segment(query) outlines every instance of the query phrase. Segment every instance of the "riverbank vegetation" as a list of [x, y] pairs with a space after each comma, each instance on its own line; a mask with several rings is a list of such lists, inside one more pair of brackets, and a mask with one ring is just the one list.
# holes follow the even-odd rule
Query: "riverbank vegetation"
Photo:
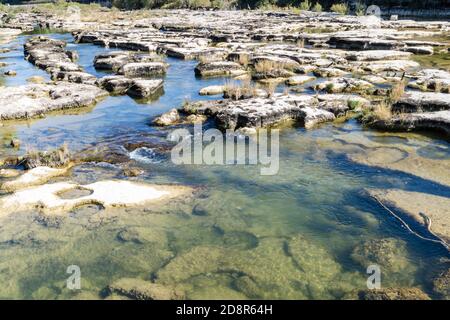
[[[321, 12], [327, 10], [341, 14], [345, 14], [349, 12], [349, 8], [347, 4], [344, 0], [329, 1], [325, 0], [320, 1], [308, 0], [111, 0], [112, 9], [130, 10], [149, 9], [175, 9], [179, 8], [194, 9], [210, 8], [219, 9], [250, 9], [273, 10], [286, 10], [295, 12], [308, 11]], [[98, 10], [102, 7], [96, 2], [87, 3], [76, 3], [64, 0], [56, 0], [52, 2], [44, 3], [29, 2], [32, 4], [31, 10], [37, 13], [48, 11], [65, 11], [70, 6], [78, 6], [81, 10], [94, 9]], [[0, 3], [0, 12], [4, 12], [11, 14], [18, 10], [23, 10], [25, 7], [10, 6], [3, 3], [10, 2], [3, 0]], [[357, 4], [359, 9], [366, 7], [362, 2]], [[26, 4], [30, 1], [22, 1], [22, 4]]]

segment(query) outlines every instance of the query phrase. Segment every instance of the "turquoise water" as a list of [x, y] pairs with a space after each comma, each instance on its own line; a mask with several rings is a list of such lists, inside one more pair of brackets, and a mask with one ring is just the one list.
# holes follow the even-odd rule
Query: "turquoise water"
[[[180, 286], [189, 298], [234, 298], [341, 299], [354, 291], [366, 288], [366, 264], [358, 262], [351, 253], [363, 242], [374, 239], [393, 238], [393, 260], [382, 268], [382, 286], [408, 287], [416, 285], [432, 295], [430, 279], [442, 265], [441, 260], [449, 256], [442, 247], [416, 238], [363, 192], [365, 188], [396, 188], [450, 197], [450, 187], [405, 172], [357, 164], [347, 157], [348, 150], [335, 141], [351, 135], [361, 137], [360, 147], [369, 149], [375, 145], [388, 148], [386, 156], [402, 143], [422, 156], [445, 161], [449, 160], [450, 144], [442, 140], [411, 134], [385, 134], [364, 130], [354, 119], [344, 123], [330, 123], [313, 130], [298, 128], [283, 128], [280, 137], [280, 170], [276, 176], [260, 176], [258, 166], [178, 166], [173, 164], [163, 152], [141, 149], [139, 154], [149, 161], [133, 161], [133, 166], [143, 169], [145, 174], [134, 178], [123, 177], [119, 165], [86, 163], [73, 168], [69, 179], [83, 184], [109, 178], [188, 185], [200, 189], [196, 196], [157, 207], [100, 210], [96, 207], [82, 207], [62, 216], [52, 223], [42, 223], [37, 212], [21, 212], [3, 219], [0, 230], [0, 297], [36, 299], [73, 298], [105, 298], [105, 286], [117, 279], [130, 277]], [[6, 122], [0, 130], [5, 145], [13, 135], [22, 142], [21, 150], [15, 151], [5, 146], [0, 149], [0, 154], [24, 153], [27, 148], [46, 149], [67, 143], [74, 153], [100, 145], [121, 148], [127, 143], [146, 141], [155, 145], [164, 144], [170, 129], [151, 126], [152, 119], [169, 109], [179, 107], [185, 100], [212, 99], [221, 97], [199, 97], [198, 92], [202, 87], [225, 83], [225, 78], [197, 79], [194, 75], [195, 61], [184, 61], [168, 58], [169, 70], [164, 79], [164, 95], [149, 103], [139, 103], [126, 96], [106, 98], [93, 108], [25, 122]], [[32, 75], [48, 76], [24, 60], [22, 48], [26, 35], [5, 46], [13, 48], [2, 61], [14, 64], [18, 76], [5, 78], [6, 85], [21, 85]], [[92, 67], [93, 57], [107, 49], [87, 44], [73, 44], [71, 35], [55, 34], [50, 37], [69, 40], [69, 49], [78, 51], [80, 58], [78, 62], [86, 71], [98, 76], [105, 75]], [[83, 289], [72, 291], [65, 288], [66, 268], [70, 265], [80, 265]], [[125, 240], [119, 234], [124, 231], [138, 234], [138, 240]]]

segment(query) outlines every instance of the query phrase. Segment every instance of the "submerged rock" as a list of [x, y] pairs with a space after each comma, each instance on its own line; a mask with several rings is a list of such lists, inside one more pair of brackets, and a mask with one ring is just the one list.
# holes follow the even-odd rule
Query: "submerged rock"
[[[335, 136], [331, 143], [333, 150], [339, 150], [350, 160], [365, 166], [374, 166], [390, 170], [398, 171], [440, 184], [445, 185], [450, 185], [450, 176], [441, 174], [444, 171], [450, 170], [450, 159], [446, 156], [446, 152], [438, 158], [435, 158], [433, 152], [426, 151], [424, 154], [417, 148], [404, 143], [409, 140], [403, 134], [375, 133], [375, 139], [388, 139], [401, 140], [396, 146], [389, 147], [384, 143], [379, 143], [368, 137], [363, 135], [357, 135], [353, 133], [343, 133]], [[440, 148], [436, 151], [442, 150]]]
[[450, 225], [450, 199], [446, 197], [438, 196], [430, 194], [392, 189], [385, 190], [369, 189], [369, 194], [379, 199], [382, 203], [396, 207], [423, 226], [427, 229], [430, 228], [430, 230], [449, 244], [450, 242], [450, 228], [447, 227]]
[[313, 245], [308, 239], [301, 235], [296, 235], [287, 241], [287, 250], [290, 255], [303, 272], [310, 273], [311, 277], [317, 277], [317, 281], [321, 280], [325, 282], [331, 280], [333, 276], [341, 271], [341, 267], [335, 260], [331, 258], [330, 254], [322, 247]]
[[128, 166], [122, 169], [122, 171], [123, 175], [129, 177], [136, 177], [142, 175], [145, 171], [140, 168], [136, 167], [132, 167]]
[[420, 112], [435, 111], [450, 110], [450, 94], [429, 92], [407, 92], [393, 105], [392, 110], [395, 112]]
[[[287, 244], [282, 240], [274, 238], [259, 240], [242, 250], [236, 243], [232, 242], [230, 248], [211, 246], [198, 246], [178, 255], [157, 273], [156, 283], [167, 284], [196, 284], [196, 280], [203, 276], [210, 276], [228, 274], [234, 279], [232, 286], [250, 298], [268, 299], [282, 298], [297, 299], [332, 298], [332, 294], [327, 283], [335, 283], [336, 279], [342, 275], [340, 267], [329, 255], [326, 251], [301, 237], [294, 237]], [[286, 255], [286, 245], [289, 246], [290, 254]], [[339, 287], [334, 289], [339, 292]]]
[[122, 66], [118, 71], [118, 73], [124, 75], [128, 77], [144, 77], [157, 75], [161, 75], [166, 73], [167, 65], [161, 62], [135, 62], [133, 63], [128, 63]]
[[158, 284], [143, 280], [135, 278], [123, 278], [116, 281], [108, 286], [108, 290], [112, 293], [114, 293], [127, 296], [127, 297], [138, 300], [176, 300], [183, 299], [184, 295], [183, 291], [172, 286]]
[[356, 262], [364, 269], [373, 264], [376, 264], [380, 266], [383, 273], [390, 277], [392, 273], [398, 273], [406, 270], [409, 265], [407, 254], [406, 245], [403, 241], [392, 238], [386, 238], [384, 239], [375, 239], [366, 241], [355, 247], [351, 255], [352, 260]]
[[449, 300], [450, 300], [450, 268], [449, 268], [436, 277], [433, 281], [433, 288], [434, 292], [438, 293], [442, 299]]
[[383, 130], [398, 131], [436, 131], [443, 134], [448, 137], [450, 137], [450, 110], [445, 110], [445, 111], [414, 113], [409, 113], [396, 115], [386, 120], [376, 120], [370, 124], [371, 127]]
[[364, 300], [430, 300], [430, 297], [418, 288], [386, 288], [384, 289], [378, 289], [361, 291], [358, 293], [359, 299]]

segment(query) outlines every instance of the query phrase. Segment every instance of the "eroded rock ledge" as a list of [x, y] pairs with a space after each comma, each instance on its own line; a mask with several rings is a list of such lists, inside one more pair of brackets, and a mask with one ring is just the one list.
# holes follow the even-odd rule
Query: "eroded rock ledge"
[[308, 95], [292, 95], [276, 94], [270, 97], [258, 97], [239, 100], [233, 100], [229, 99], [213, 101], [200, 101], [186, 104], [181, 111], [188, 114], [207, 116], [214, 119], [218, 127], [222, 129], [258, 128], [271, 126], [287, 120], [292, 120], [308, 128], [312, 127], [323, 122], [334, 121], [336, 117], [344, 115], [357, 105], [363, 105], [369, 102], [359, 96], [351, 95], [320, 95], [316, 96]]
[[0, 120], [24, 119], [44, 115], [50, 112], [54, 111], [84, 107], [91, 106], [95, 104], [109, 93], [93, 85], [72, 83], [68, 82], [60, 82], [57, 84], [31, 84], [13, 87], [0, 87]]
[[[193, 191], [190, 187], [156, 185], [118, 180], [107, 180], [97, 182], [87, 185], [81, 185], [69, 182], [61, 182], [23, 189], [15, 192], [0, 199], [0, 216], [4, 216], [16, 212], [26, 210], [31, 210], [37, 208], [49, 214], [63, 215], [74, 208], [87, 204], [95, 204], [100, 205], [106, 208], [111, 207], [122, 207], [137, 206], [174, 198], [182, 195], [186, 195]], [[72, 199], [65, 199], [60, 196], [63, 192], [76, 189], [86, 190], [91, 194]]]
[[450, 137], [450, 94], [446, 93], [422, 92], [407, 92], [392, 106], [393, 115], [387, 119], [379, 119], [370, 124], [374, 128], [393, 131], [436, 131], [442, 133], [445, 137]]
[[33, 64], [51, 74], [52, 80], [63, 80], [71, 82], [89, 84], [94, 84], [96, 80], [96, 77], [83, 71], [81, 67], [77, 64], [75, 62], [78, 58], [76, 51], [70, 51], [65, 49], [66, 45], [65, 41], [56, 40], [41, 36], [30, 38], [24, 45], [24, 54], [26, 59]]

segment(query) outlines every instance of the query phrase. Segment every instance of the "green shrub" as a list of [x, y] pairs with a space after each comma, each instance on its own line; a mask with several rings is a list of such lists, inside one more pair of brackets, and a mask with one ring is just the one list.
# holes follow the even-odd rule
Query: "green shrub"
[[322, 12], [323, 10], [323, 9], [322, 5], [318, 2], [317, 1], [313, 7], [312, 6], [312, 11], [317, 12]]
[[301, 10], [305, 10], [306, 11], [310, 10], [311, 6], [311, 2], [310, 4], [309, 0], [304, 0], [304, 1], [300, 3], [299, 7]]
[[362, 16], [366, 14], [366, 6], [365, 4], [361, 2], [357, 2], [356, 5], [355, 10], [355, 14], [358, 16]]
[[348, 5], [345, 3], [336, 3], [338, 4], [333, 4], [330, 9], [333, 12], [338, 13], [343, 15], [348, 14]]

